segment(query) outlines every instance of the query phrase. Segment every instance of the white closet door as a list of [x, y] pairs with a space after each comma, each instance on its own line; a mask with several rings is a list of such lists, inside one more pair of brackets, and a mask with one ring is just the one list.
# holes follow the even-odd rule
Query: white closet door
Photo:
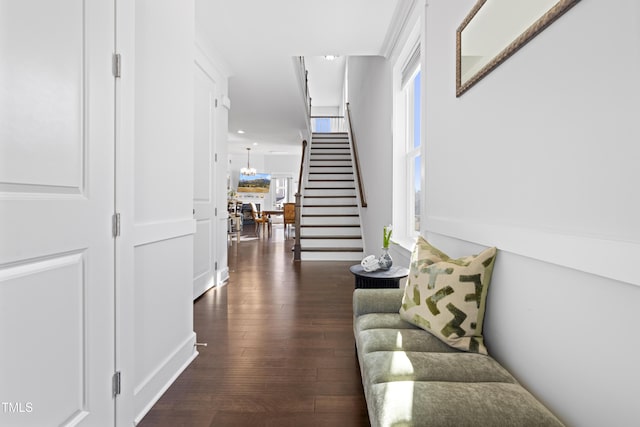
[[0, 0], [0, 403], [0, 425], [20, 426], [93, 425], [114, 425], [114, 399], [112, 395], [112, 378], [114, 370], [114, 246], [111, 223], [114, 206], [114, 82], [111, 63], [114, 46], [114, 0]]
[[194, 175], [194, 217], [196, 221], [196, 232], [194, 238], [194, 268], [193, 297], [196, 298], [215, 285], [216, 271], [215, 265], [216, 255], [216, 244], [215, 187], [213, 182], [215, 175], [215, 99], [216, 83], [214, 79], [196, 63], [194, 81]]

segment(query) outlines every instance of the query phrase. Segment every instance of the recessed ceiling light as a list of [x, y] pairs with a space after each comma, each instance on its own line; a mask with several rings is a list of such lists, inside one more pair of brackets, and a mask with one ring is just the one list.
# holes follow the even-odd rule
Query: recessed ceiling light
[[243, 130], [238, 130], [237, 133], [239, 134], [243, 134], [246, 132]]
[[336, 59], [337, 59], [338, 56], [336, 55], [325, 55], [324, 58], [325, 60], [332, 61]]
[[254, 142], [253, 145], [256, 146], [258, 145], [258, 142]]

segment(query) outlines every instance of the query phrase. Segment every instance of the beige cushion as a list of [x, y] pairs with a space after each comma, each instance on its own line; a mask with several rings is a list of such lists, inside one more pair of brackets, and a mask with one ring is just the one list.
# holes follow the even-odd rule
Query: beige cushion
[[429, 332], [450, 346], [464, 351], [488, 354], [483, 341], [482, 328], [487, 292], [496, 256], [496, 247], [490, 248], [476, 255], [453, 259], [433, 246], [423, 238], [419, 237], [412, 255], [409, 275], [400, 311], [401, 318]]

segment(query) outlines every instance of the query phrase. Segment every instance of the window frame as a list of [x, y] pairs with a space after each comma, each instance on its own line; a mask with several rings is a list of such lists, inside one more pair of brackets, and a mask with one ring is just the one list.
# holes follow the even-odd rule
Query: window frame
[[[421, 139], [422, 129], [422, 120], [420, 120], [420, 128], [417, 136], [418, 142], [416, 147], [415, 118], [415, 80], [419, 73], [422, 78], [420, 63], [418, 64], [408, 81], [402, 89], [405, 97], [405, 116], [406, 120], [405, 129], [405, 167], [407, 172], [406, 176], [407, 206], [410, 208], [406, 210], [406, 231], [407, 237], [417, 237], [420, 233], [420, 228], [415, 229], [415, 210], [418, 206], [420, 215], [422, 214], [421, 200], [416, 200], [415, 196], [416, 192], [416, 175], [415, 164], [416, 158], [422, 159], [422, 143]], [[422, 95], [420, 86], [419, 102], [421, 103], [419, 109], [420, 115], [422, 110]], [[420, 175], [418, 181], [422, 190], [422, 166], [419, 171]]]
[[[424, 199], [425, 177], [424, 136], [424, 95], [425, 77], [423, 71], [423, 52], [420, 34], [421, 23], [418, 22], [404, 44], [394, 64], [393, 71], [394, 124], [393, 137], [393, 163], [394, 167], [393, 180], [393, 202], [392, 221], [394, 229], [393, 241], [410, 250], [415, 242], [415, 238], [424, 231], [425, 206]], [[415, 140], [414, 135], [408, 135], [414, 133], [413, 90], [407, 90], [408, 86], [413, 86], [415, 76], [420, 72], [420, 120], [419, 143], [417, 147], [412, 146]], [[414, 163], [416, 158], [420, 158], [420, 169], [418, 178], [420, 185], [420, 200], [416, 200], [415, 193], [414, 177], [416, 173]], [[419, 208], [419, 230], [415, 230], [415, 206]], [[411, 71], [408, 67], [414, 67]]]

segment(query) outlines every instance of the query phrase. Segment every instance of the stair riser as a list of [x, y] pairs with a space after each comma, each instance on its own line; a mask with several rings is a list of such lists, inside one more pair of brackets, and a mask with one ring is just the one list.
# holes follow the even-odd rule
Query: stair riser
[[341, 144], [349, 146], [349, 142], [348, 138], [337, 138], [333, 137], [335, 138], [324, 138], [320, 139], [320, 138], [312, 140], [311, 147], [324, 146], [324, 145], [335, 144], [339, 145]]
[[303, 205], [321, 205], [325, 206], [340, 205], [349, 205], [356, 204], [356, 197], [334, 198], [323, 198], [303, 197]]
[[348, 136], [345, 134], [341, 134], [335, 135], [335, 134], [330, 136], [326, 135], [322, 135], [321, 137], [312, 136], [312, 145], [313, 143], [322, 142], [348, 142]]
[[326, 149], [349, 149], [350, 147], [348, 143], [338, 142], [325, 142], [318, 144], [314, 144], [311, 146], [311, 150], [320, 149], [318, 150], [323, 151]]
[[309, 179], [312, 182], [317, 182], [317, 180], [354, 180], [354, 173], [319, 173], [309, 173]]
[[348, 141], [326, 141], [318, 144], [311, 144], [310, 150], [312, 151], [317, 149], [319, 151], [323, 151], [326, 149], [339, 149], [352, 148]]
[[342, 189], [334, 188], [329, 190], [323, 189], [317, 189], [307, 188], [304, 192], [304, 196], [322, 196], [326, 195], [343, 196], [356, 196], [355, 190], [351, 188], [347, 189]]
[[301, 246], [304, 248], [321, 248], [344, 247], [363, 247], [362, 239], [328, 239], [324, 240], [320, 239], [301, 239]]
[[338, 166], [345, 167], [343, 166], [352, 167], [352, 163], [350, 159], [344, 160], [346, 159], [336, 160], [323, 160], [315, 159], [311, 158], [313, 159], [310, 159], [309, 167], [310, 165], [310, 170], [316, 166]]
[[336, 153], [325, 151], [327, 150], [323, 150], [319, 152], [313, 152], [312, 150], [310, 157], [310, 161], [319, 160], [351, 160], [351, 156], [349, 152], [345, 150], [340, 152], [334, 152]]
[[353, 174], [353, 170], [352, 166], [340, 167], [326, 167], [330, 165], [325, 165], [325, 167], [320, 167], [322, 166], [317, 164], [310, 167], [309, 170], [310, 173], [349, 173]]
[[345, 217], [347, 216], [328, 217], [324, 216], [320, 217], [312, 217], [304, 216], [301, 220], [301, 225], [360, 225], [359, 217]]
[[306, 190], [319, 187], [322, 188], [328, 187], [333, 188], [354, 188], [354, 182], [348, 181], [308, 181], [306, 184], [304, 194], [306, 193]]
[[301, 252], [301, 260], [304, 261], [355, 261], [360, 262], [363, 257], [363, 252], [334, 252]]
[[361, 231], [360, 227], [301, 227], [301, 238], [308, 236], [361, 236]]
[[358, 207], [303, 207], [302, 214], [343, 214], [347, 215], [354, 214], [358, 214]]
[[350, 158], [350, 150], [347, 148], [343, 149], [337, 148], [329, 149], [325, 148], [321, 148], [317, 149], [313, 148], [311, 150], [311, 156], [313, 157], [318, 155], [325, 156], [323, 155], [329, 156], [327, 155], [344, 156], [349, 156]]

